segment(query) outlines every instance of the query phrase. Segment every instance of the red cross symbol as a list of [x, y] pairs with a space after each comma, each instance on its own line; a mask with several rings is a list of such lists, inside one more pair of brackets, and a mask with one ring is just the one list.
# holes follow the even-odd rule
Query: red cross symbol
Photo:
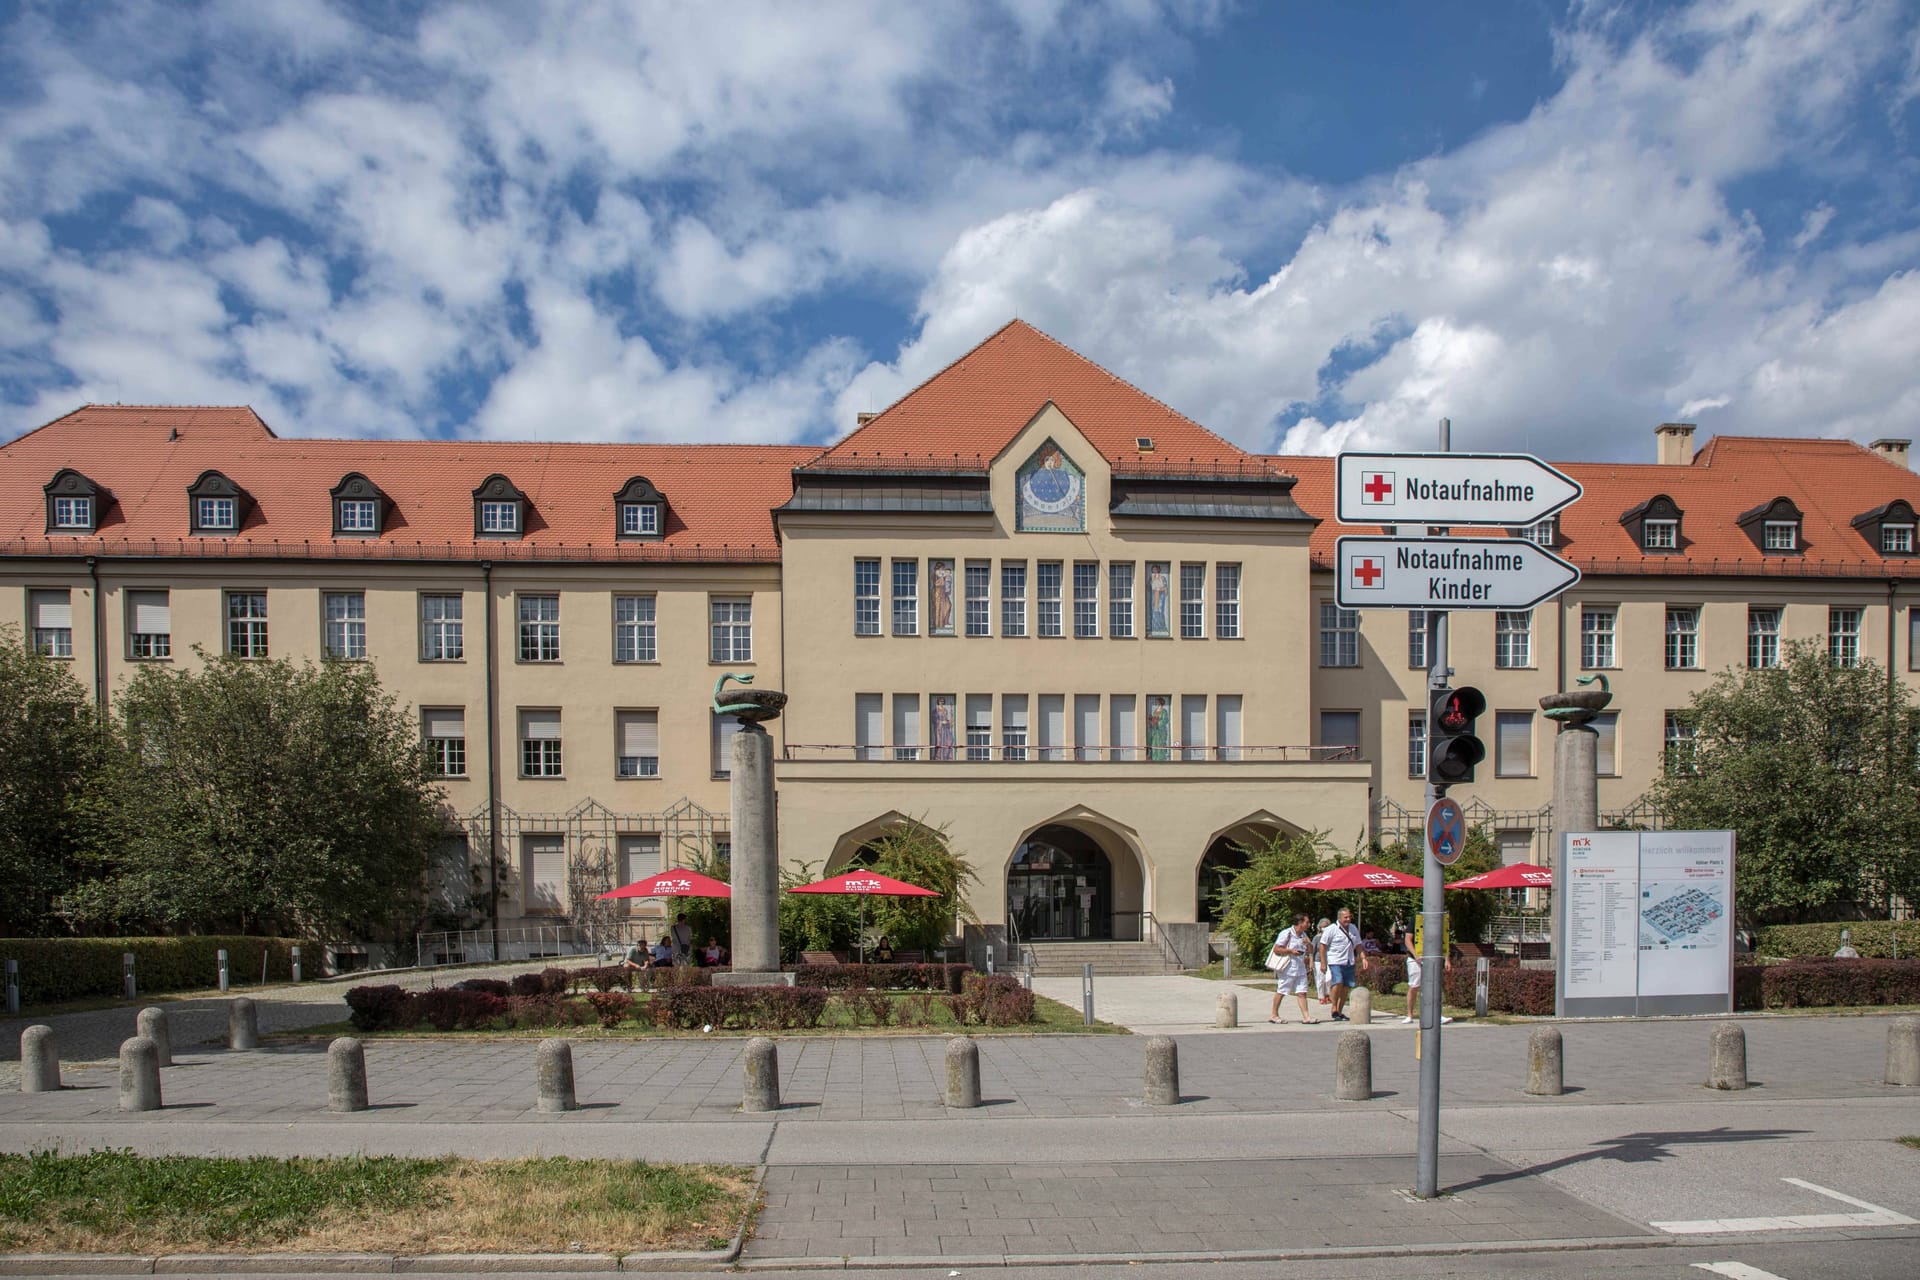
[[1387, 505], [1392, 503], [1393, 483], [1393, 473], [1372, 472], [1363, 474], [1362, 488], [1365, 500], [1370, 505]]
[[1352, 570], [1352, 576], [1357, 586], [1365, 588], [1372, 588], [1378, 585], [1383, 573], [1380, 560], [1373, 558], [1362, 558], [1355, 561]]

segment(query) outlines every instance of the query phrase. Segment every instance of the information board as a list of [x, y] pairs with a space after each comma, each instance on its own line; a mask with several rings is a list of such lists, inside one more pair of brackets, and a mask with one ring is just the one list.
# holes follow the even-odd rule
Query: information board
[[1730, 1012], [1732, 1005], [1734, 835], [1731, 831], [1572, 832], [1562, 837], [1562, 868], [1556, 872], [1555, 912], [1559, 913], [1561, 952], [1556, 958], [1557, 1010], [1560, 1016], [1604, 1016]]

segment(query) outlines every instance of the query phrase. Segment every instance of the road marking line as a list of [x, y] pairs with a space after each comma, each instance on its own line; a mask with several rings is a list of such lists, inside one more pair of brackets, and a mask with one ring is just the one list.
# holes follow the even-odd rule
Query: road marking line
[[1782, 1181], [1856, 1207], [1863, 1212], [1656, 1222], [1649, 1223], [1653, 1228], [1671, 1234], [1707, 1234], [1914, 1225], [1916, 1220], [1893, 1211], [1798, 1178], [1783, 1178]]
[[1692, 1264], [1694, 1269], [1699, 1269], [1735, 1280], [1786, 1280], [1774, 1273], [1737, 1261]]

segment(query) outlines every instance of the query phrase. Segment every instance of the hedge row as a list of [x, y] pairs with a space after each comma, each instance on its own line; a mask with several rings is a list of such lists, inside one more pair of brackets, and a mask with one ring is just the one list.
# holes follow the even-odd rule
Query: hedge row
[[[1827, 960], [1763, 965], [1739, 964], [1734, 968], [1734, 1008], [1740, 1012], [1765, 1009], [1920, 1004], [1920, 960]], [[1555, 976], [1553, 971], [1496, 967], [1489, 970], [1489, 1012], [1551, 1017], [1555, 1010]], [[1475, 974], [1471, 967], [1458, 966], [1445, 974], [1443, 989], [1447, 1003], [1463, 1007], [1473, 1006]]]
[[[893, 964], [798, 965], [792, 968], [798, 986], [831, 991], [872, 990], [928, 991], [961, 994], [963, 978], [973, 970], [966, 964], [907, 963]], [[569, 977], [573, 992], [656, 991], [671, 988], [712, 986], [714, 973], [726, 970], [715, 967], [679, 966], [637, 970], [618, 965], [571, 970]]]
[[[1503, 967], [1489, 968], [1489, 1012], [1551, 1017], [1555, 1010], [1555, 976], [1552, 970]], [[1443, 996], [1447, 1004], [1471, 1008], [1475, 1002], [1475, 967], [1470, 964], [1455, 964], [1443, 977]]]
[[[123, 953], [134, 953], [137, 990], [144, 994], [217, 987], [218, 978], [217, 951], [228, 950], [232, 983], [258, 983], [265, 953], [269, 980], [285, 981], [291, 977], [291, 949], [297, 942], [291, 939], [212, 935], [208, 936], [130, 938], [0, 938], [0, 960], [11, 959], [19, 962], [22, 1004], [29, 1007], [92, 997], [116, 997], [123, 993]], [[318, 974], [323, 950], [309, 943], [304, 959], [310, 972]]]
[[1841, 931], [1849, 931], [1851, 944], [1862, 958], [1892, 958], [1896, 936], [1900, 957], [1920, 959], [1920, 920], [1898, 921], [1870, 920], [1770, 926], [1758, 930], [1754, 951], [1760, 956], [1791, 959], [1830, 959], [1841, 944]]

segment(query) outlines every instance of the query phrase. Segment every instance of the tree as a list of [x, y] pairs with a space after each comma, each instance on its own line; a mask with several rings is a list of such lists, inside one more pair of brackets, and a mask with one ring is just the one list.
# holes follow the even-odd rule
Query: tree
[[0, 883], [0, 932], [37, 935], [57, 924], [52, 905], [80, 876], [80, 856], [95, 836], [97, 811], [93, 803], [105, 756], [92, 701], [67, 663], [35, 654], [24, 644], [18, 628], [0, 628]]
[[[863, 868], [935, 891], [939, 897], [874, 897], [865, 902], [866, 933], [874, 939], [883, 934], [899, 949], [932, 950], [944, 944], [956, 918], [971, 922], [978, 917], [967, 896], [967, 886], [978, 879], [967, 859], [951, 850], [946, 830], [912, 818], [889, 829], [854, 853], [846, 869]], [[794, 860], [781, 870], [780, 933], [783, 947], [789, 955], [810, 950], [853, 950], [860, 945], [861, 899], [855, 895], [791, 894], [784, 890], [821, 878], [812, 864]]]
[[419, 917], [434, 846], [447, 831], [413, 718], [383, 692], [370, 665], [354, 663], [295, 664], [203, 656], [199, 671], [142, 667], [119, 699], [107, 800], [116, 841], [97, 855], [90, 878], [66, 896], [62, 908], [76, 922], [96, 926], [194, 931], [280, 932], [301, 936], [374, 936]]
[[1684, 759], [1676, 757], [1650, 794], [1667, 827], [1679, 829], [1731, 829], [1737, 834], [1736, 906], [1746, 925], [1831, 916], [1864, 899], [1915, 892], [1915, 853], [1920, 840], [1920, 781], [1915, 768], [1914, 710], [1907, 688], [1870, 660], [1851, 667], [1836, 666], [1817, 642], [1789, 644], [1778, 667], [1724, 671], [1681, 714], [1694, 739]]

